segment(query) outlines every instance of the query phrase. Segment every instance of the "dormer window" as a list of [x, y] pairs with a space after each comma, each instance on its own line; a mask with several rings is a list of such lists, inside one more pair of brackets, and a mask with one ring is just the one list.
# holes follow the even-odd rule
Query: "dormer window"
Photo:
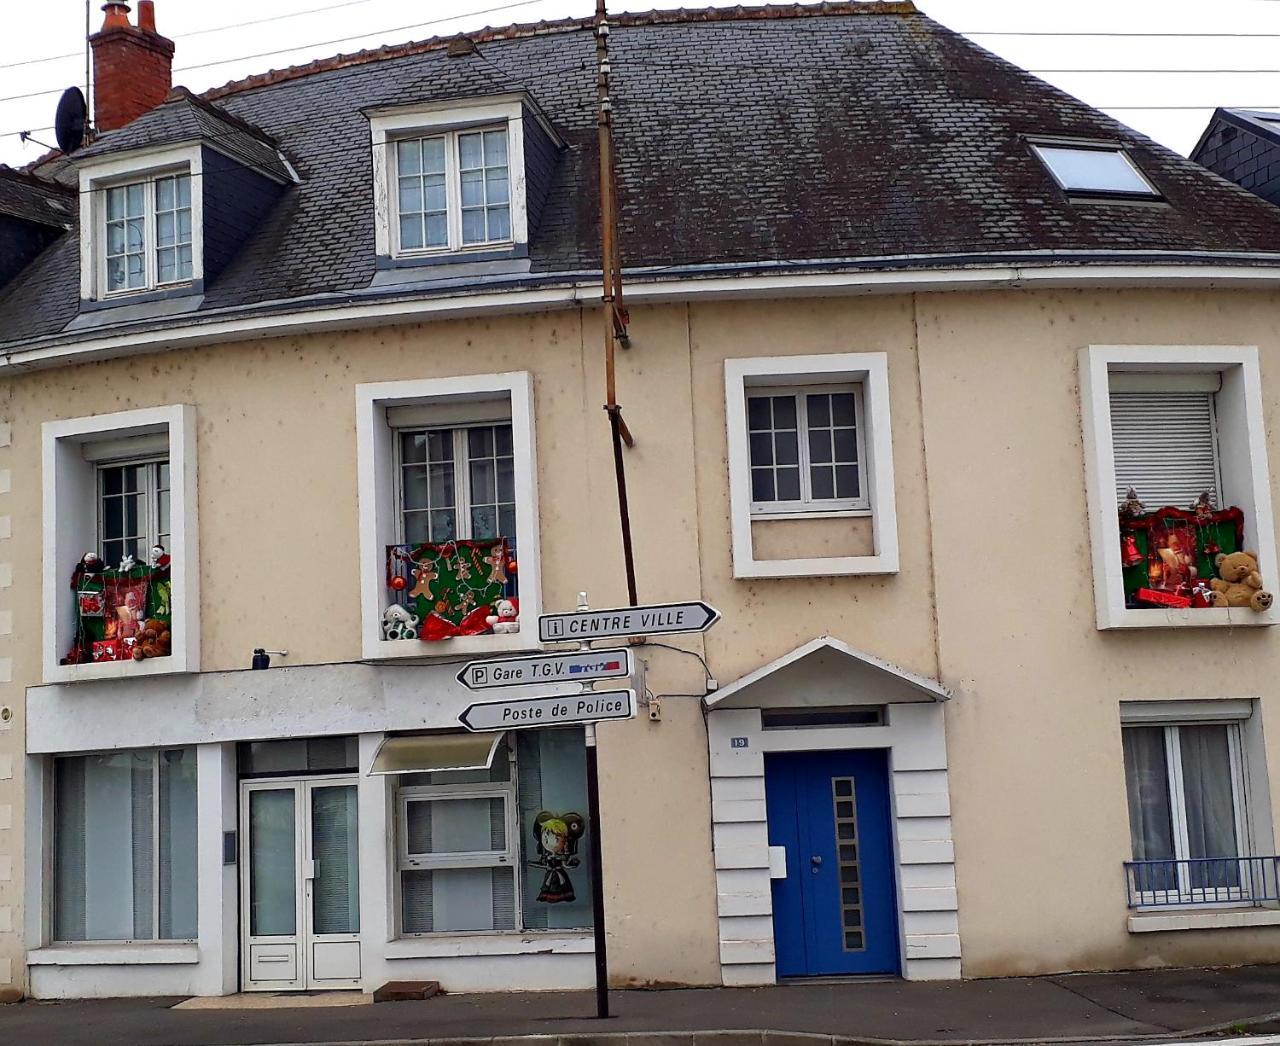
[[453, 250], [511, 243], [512, 233], [508, 155], [509, 129], [504, 126], [395, 141], [398, 218], [398, 252], [402, 254], [418, 251]]
[[525, 95], [509, 95], [369, 113], [374, 177], [376, 246], [379, 268], [526, 257], [531, 226], [535, 224], [547, 192], [562, 142]]
[[108, 294], [150, 289], [191, 280], [193, 269], [192, 236], [191, 181], [189, 173], [176, 173], [108, 187], [104, 191], [102, 253], [104, 267], [103, 289]]
[[1077, 144], [1042, 142], [1030, 146], [1057, 183], [1069, 196], [1082, 197], [1159, 198], [1159, 194], [1122, 147], [1102, 144]]

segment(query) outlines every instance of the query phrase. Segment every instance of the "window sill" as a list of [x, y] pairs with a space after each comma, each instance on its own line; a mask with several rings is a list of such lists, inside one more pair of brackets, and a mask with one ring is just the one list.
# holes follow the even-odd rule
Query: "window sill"
[[199, 960], [199, 946], [195, 943], [184, 942], [146, 943], [112, 943], [97, 943], [55, 944], [29, 952], [26, 960], [28, 965], [55, 965], [60, 966], [83, 965], [142, 965], [197, 964]]
[[179, 658], [171, 655], [138, 661], [114, 661], [68, 665], [56, 665], [46, 670], [44, 682], [49, 683], [61, 683], [91, 680], [134, 679], [148, 676], [182, 674], [190, 671]]
[[384, 954], [387, 960], [424, 958], [469, 957], [539, 954], [591, 954], [594, 949], [593, 934], [588, 930], [578, 931], [533, 931], [484, 933], [400, 938], [387, 943]]
[[1280, 622], [1276, 609], [1258, 613], [1247, 607], [1210, 608], [1151, 608], [1131, 609], [1112, 607], [1098, 626], [1100, 630], [1151, 628], [1226, 628], [1272, 626]]
[[870, 518], [873, 514], [870, 508], [839, 509], [829, 510], [799, 510], [780, 512], [772, 512], [753, 508], [751, 512], [751, 523], [766, 521], [786, 520], [828, 519], [835, 518]]
[[1128, 916], [1128, 933], [1136, 933], [1212, 929], [1241, 928], [1280, 925], [1280, 909], [1251, 907], [1235, 908], [1226, 907], [1209, 910], [1191, 910], [1185, 909], [1174, 912], [1141, 912]]
[[521, 632], [458, 637], [433, 641], [414, 639], [392, 640], [379, 640], [372, 651], [366, 651], [365, 660], [430, 659], [466, 655], [523, 652], [536, 652], [542, 649], [536, 637], [536, 622], [521, 614], [522, 627]]

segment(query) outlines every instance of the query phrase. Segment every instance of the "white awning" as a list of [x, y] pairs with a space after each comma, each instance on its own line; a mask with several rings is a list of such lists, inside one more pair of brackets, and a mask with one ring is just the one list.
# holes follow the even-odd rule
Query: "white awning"
[[503, 733], [462, 733], [405, 735], [391, 736], [384, 739], [373, 760], [370, 775], [384, 775], [443, 771], [486, 770], [490, 768]]

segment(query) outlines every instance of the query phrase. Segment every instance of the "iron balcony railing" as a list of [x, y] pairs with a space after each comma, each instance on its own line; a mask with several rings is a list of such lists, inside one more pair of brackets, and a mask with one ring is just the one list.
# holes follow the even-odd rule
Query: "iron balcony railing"
[[1125, 862], [1127, 903], [1130, 908], [1233, 904], [1244, 905], [1260, 905], [1280, 902], [1280, 856], [1241, 856], [1135, 861]]

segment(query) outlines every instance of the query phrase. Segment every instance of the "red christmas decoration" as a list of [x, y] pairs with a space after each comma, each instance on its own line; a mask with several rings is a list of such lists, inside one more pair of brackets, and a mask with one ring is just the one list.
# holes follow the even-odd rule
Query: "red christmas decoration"
[[407, 581], [405, 577], [397, 574], [390, 579], [390, 587], [397, 591], [403, 591], [407, 586]]
[[510, 559], [506, 565], [506, 569], [509, 574], [513, 574], [518, 573], [518, 562], [514, 559]]
[[1132, 533], [1123, 535], [1122, 562], [1125, 567], [1130, 567], [1135, 565], [1142, 561], [1143, 557], [1137, 546], [1136, 539]]

